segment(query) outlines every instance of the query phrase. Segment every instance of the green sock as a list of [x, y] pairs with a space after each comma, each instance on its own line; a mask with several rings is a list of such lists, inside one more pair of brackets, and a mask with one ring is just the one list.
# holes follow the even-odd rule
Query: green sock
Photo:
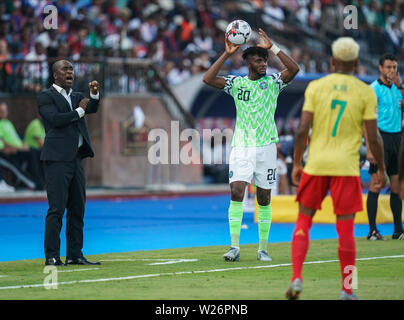
[[230, 204], [228, 212], [229, 225], [230, 229], [231, 242], [231, 246], [234, 247], [239, 247], [240, 232], [241, 228], [241, 224], [243, 216], [243, 202], [231, 201], [230, 200]]
[[267, 251], [267, 246], [269, 233], [272, 219], [272, 211], [271, 204], [264, 206], [259, 205], [258, 208], [258, 221], [259, 243], [259, 250], [262, 250]]

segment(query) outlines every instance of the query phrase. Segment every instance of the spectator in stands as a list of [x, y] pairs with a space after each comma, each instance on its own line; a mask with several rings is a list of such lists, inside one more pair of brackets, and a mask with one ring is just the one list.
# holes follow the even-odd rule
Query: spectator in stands
[[277, 182], [276, 181], [277, 185], [276, 191], [277, 189], [277, 194], [288, 194], [289, 192], [289, 186], [287, 173], [288, 173], [287, 165], [285, 156], [281, 151], [281, 145], [277, 143], [277, 166], [276, 170]]
[[45, 134], [45, 130], [41, 121], [40, 117], [37, 117], [31, 121], [27, 127], [25, 131], [24, 138], [24, 143], [29, 147], [36, 150], [40, 150], [42, 147], [44, 142]]
[[208, 52], [210, 56], [216, 55], [214, 54], [216, 53], [212, 50], [213, 48], [213, 40], [211, 36], [211, 31], [208, 29], [203, 29], [199, 30], [195, 30], [196, 36], [195, 34], [194, 42], [197, 48], [198, 52]]
[[[364, 53], [367, 47], [372, 54], [381, 54], [380, 50], [385, 51], [386, 40], [390, 39], [399, 56], [404, 53], [403, 41], [404, 23], [404, 3], [400, 6], [397, 1], [385, 2], [379, 6], [382, 1], [370, 0], [345, 1], [341, 0], [258, 0], [250, 1], [250, 8], [255, 9], [255, 13], [243, 12], [243, 7], [236, 1], [222, 1], [214, 2], [206, 0], [192, 1], [121, 1], [85, 0], [81, 1], [53, 1], [58, 8], [58, 30], [45, 30], [40, 22], [44, 18], [43, 7], [50, 1], [16, 1], [20, 6], [0, 4], [0, 14], [3, 20], [0, 24], [0, 40], [6, 40], [10, 52], [12, 43], [21, 43], [14, 48], [26, 59], [35, 54], [36, 41], [42, 43], [45, 57], [54, 57], [80, 59], [90, 46], [94, 49], [94, 57], [121, 57], [152, 58], [161, 68], [168, 59], [178, 66], [180, 60], [189, 59], [188, 53], [208, 52], [211, 62], [217, 58], [215, 52], [223, 52], [224, 29], [221, 20], [231, 21], [239, 13], [246, 13], [247, 20], [252, 16], [257, 17], [258, 21], [250, 21], [254, 29], [262, 14], [263, 21], [276, 29], [285, 30], [285, 26], [297, 28], [303, 26], [316, 37], [316, 33], [323, 33], [332, 38], [348, 31], [343, 28], [343, 6], [352, 3], [358, 7], [360, 25], [358, 31], [349, 31], [351, 35], [367, 42], [369, 46], [362, 46]], [[25, 80], [26, 89], [36, 91], [40, 89], [40, 83], [47, 74], [44, 69], [41, 77], [36, 76], [34, 84], [31, 80]], [[194, 74], [198, 68], [183, 61], [183, 66], [187, 72]], [[328, 67], [319, 62], [316, 67], [311, 66], [311, 70], [326, 71]], [[14, 85], [10, 86], [7, 81], [4, 91], [16, 91], [21, 90]], [[400, 25], [388, 23], [392, 16], [396, 16]], [[224, 67], [230, 69], [238, 69], [230, 63]], [[324, 60], [320, 55], [314, 55], [311, 60], [317, 59]], [[305, 57], [306, 52], [302, 48], [301, 59]], [[33, 69], [42, 64], [32, 64]], [[45, 85], [52, 83], [52, 78]], [[184, 56], [184, 48], [188, 50]], [[301, 49], [300, 43], [295, 44]]]
[[[196, 56], [193, 62], [193, 66], [194, 64], [197, 68], [198, 66], [198, 73], [208, 70], [211, 65], [211, 64], [208, 52], [202, 52]], [[191, 71], [191, 73], [194, 73], [192, 70]]]
[[10, 59], [10, 55], [9, 53], [7, 41], [3, 39], [0, 39], [0, 77], [1, 75], [0, 82], [0, 89], [4, 90], [7, 86], [7, 79], [10, 74], [11, 74], [12, 70], [10, 64], [11, 63], [3, 63], [3, 61]]
[[8, 105], [4, 102], [0, 102], [0, 135], [4, 145], [0, 152], [0, 156], [20, 168], [26, 167], [28, 172], [34, 181], [36, 186], [34, 187], [38, 190], [44, 190], [44, 178], [40, 166], [39, 154], [33, 150], [30, 149], [20, 138], [14, 126], [8, 118]]
[[278, 5], [278, 1], [276, 0], [269, 0], [271, 1], [267, 1], [267, 5], [264, 6], [264, 10], [270, 17], [275, 19], [279, 21], [283, 21], [285, 20], [285, 16], [284, 12], [280, 6]]
[[321, 5], [319, 0], [314, 0], [313, 2], [312, 0], [309, 6], [309, 11], [308, 22], [310, 27], [314, 29], [319, 29], [321, 16], [322, 14], [321, 9]]
[[[36, 159], [40, 159], [40, 155], [44, 142], [45, 134], [45, 130], [38, 112], [36, 110], [36, 117], [30, 122], [26, 128], [24, 135], [24, 142], [30, 149]], [[42, 177], [44, 177], [44, 173], [42, 165], [39, 165], [40, 175]]]
[[388, 37], [389, 41], [389, 45], [390, 45], [392, 50], [391, 51], [395, 54], [397, 54], [402, 46], [403, 40], [403, 35], [401, 32], [398, 19], [394, 16], [390, 16], [387, 20], [386, 25], [386, 30]]
[[385, 30], [389, 17], [391, 17], [393, 15], [392, 8], [390, 1], [383, 1], [382, 4], [382, 8], [378, 13], [378, 17], [377, 22], [381, 29]]
[[[32, 61], [32, 62], [25, 64], [23, 68], [24, 82], [24, 87], [29, 91], [34, 92], [38, 92], [45, 88], [47, 84], [49, 75], [49, 67], [47, 61], [47, 57], [45, 49], [41, 41], [36, 41], [34, 45], [34, 49], [29, 52], [25, 57], [25, 61]], [[32, 63], [37, 61], [38, 63]], [[39, 62], [38, 61], [43, 61]]]
[[105, 30], [102, 25], [98, 24], [92, 28], [86, 40], [86, 41], [95, 51], [96, 55], [98, 55], [102, 54], [102, 51], [104, 47], [105, 37]]
[[[0, 168], [8, 170], [16, 176], [17, 182], [21, 181], [21, 183], [25, 184], [28, 188], [33, 189], [36, 187], [35, 183], [27, 172], [12, 162], [14, 160], [8, 155], [15, 154], [15, 149], [5, 144], [3, 138], [1, 130], [0, 132]], [[16, 190], [13, 186], [9, 186], [2, 178], [2, 171], [0, 171], [0, 191], [9, 192]]]
[[321, 23], [320, 30], [321, 34], [325, 35], [328, 39], [333, 40], [340, 36], [342, 36], [344, 31], [343, 21], [344, 17], [343, 10], [343, 6], [341, 2], [334, 0], [330, 0], [323, 8], [321, 18]]
[[174, 62], [169, 62], [166, 64], [166, 68], [167, 80], [170, 85], [176, 85], [182, 83], [187, 79], [189, 78], [191, 74], [190, 74], [189, 70], [185, 68], [183, 63], [182, 61], [178, 61], [178, 63], [176, 64], [172, 63]]
[[378, 4], [375, 0], [371, 0], [369, 3], [369, 5], [364, 4], [362, 7], [363, 12], [366, 19], [365, 23], [369, 28], [374, 29], [377, 24], [377, 20], [379, 9]]
[[295, 185], [293, 184], [291, 175], [293, 167], [293, 149], [294, 137], [293, 132], [295, 131], [290, 130], [282, 129], [279, 135], [279, 146], [278, 153], [283, 157], [287, 170], [287, 186], [288, 188], [286, 194], [296, 194], [297, 189]]
[[[8, 185], [4, 179], [3, 178], [2, 171], [0, 168], [0, 193], [7, 192], [14, 192], [15, 190], [16, 189], [12, 186]], [[4, 143], [0, 136], [0, 154], [2, 149], [3, 150], [5, 145], [4, 144]], [[1, 167], [1, 162], [0, 165]]]
[[20, 32], [17, 32], [17, 36], [18, 35], [23, 46], [23, 52], [24, 56], [28, 54], [30, 51], [33, 45], [34, 41], [33, 32], [33, 28], [31, 24], [29, 23], [25, 23], [22, 28]]

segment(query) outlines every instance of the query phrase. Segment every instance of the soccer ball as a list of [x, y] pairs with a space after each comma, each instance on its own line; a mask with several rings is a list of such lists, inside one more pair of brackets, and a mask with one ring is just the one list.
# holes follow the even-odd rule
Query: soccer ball
[[227, 26], [226, 31], [226, 35], [229, 41], [236, 45], [241, 45], [246, 43], [249, 39], [251, 35], [251, 28], [249, 24], [245, 21], [243, 20], [234, 20]]

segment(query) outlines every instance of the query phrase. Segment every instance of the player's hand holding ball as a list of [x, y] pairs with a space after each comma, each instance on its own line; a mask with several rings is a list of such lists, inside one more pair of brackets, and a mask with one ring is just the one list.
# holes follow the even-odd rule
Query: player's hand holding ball
[[225, 37], [225, 49], [226, 53], [230, 56], [231, 55], [235, 52], [236, 52], [239, 47], [240, 49], [240, 45], [235, 45], [234, 43], [230, 42], [227, 35]]
[[243, 20], [234, 20], [227, 26], [225, 34], [227, 39], [232, 43], [236, 45], [242, 45], [249, 41], [250, 38], [252, 33], [250, 25], [245, 21]]
[[242, 20], [235, 20], [228, 24], [226, 29], [225, 36], [225, 46], [226, 52], [229, 56], [236, 52], [239, 47], [244, 44], [250, 39], [252, 31], [250, 25], [246, 21]]
[[259, 29], [259, 35], [263, 41], [263, 44], [259, 44], [256, 46], [261, 47], [267, 50], [271, 48], [273, 44], [265, 32], [260, 28]]

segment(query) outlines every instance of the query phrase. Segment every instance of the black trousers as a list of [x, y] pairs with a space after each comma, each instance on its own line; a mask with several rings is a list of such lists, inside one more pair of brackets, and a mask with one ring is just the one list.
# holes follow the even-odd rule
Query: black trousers
[[51, 161], [44, 161], [43, 164], [49, 208], [47, 214], [45, 222], [45, 237], [44, 246], [46, 259], [54, 257], [60, 257], [60, 234], [62, 227], [62, 220], [66, 208], [66, 242], [67, 248], [66, 255], [66, 259], [76, 259], [82, 257], [84, 217], [86, 193], [85, 190], [85, 175], [81, 158], [79, 155], [72, 161], [61, 162]]

